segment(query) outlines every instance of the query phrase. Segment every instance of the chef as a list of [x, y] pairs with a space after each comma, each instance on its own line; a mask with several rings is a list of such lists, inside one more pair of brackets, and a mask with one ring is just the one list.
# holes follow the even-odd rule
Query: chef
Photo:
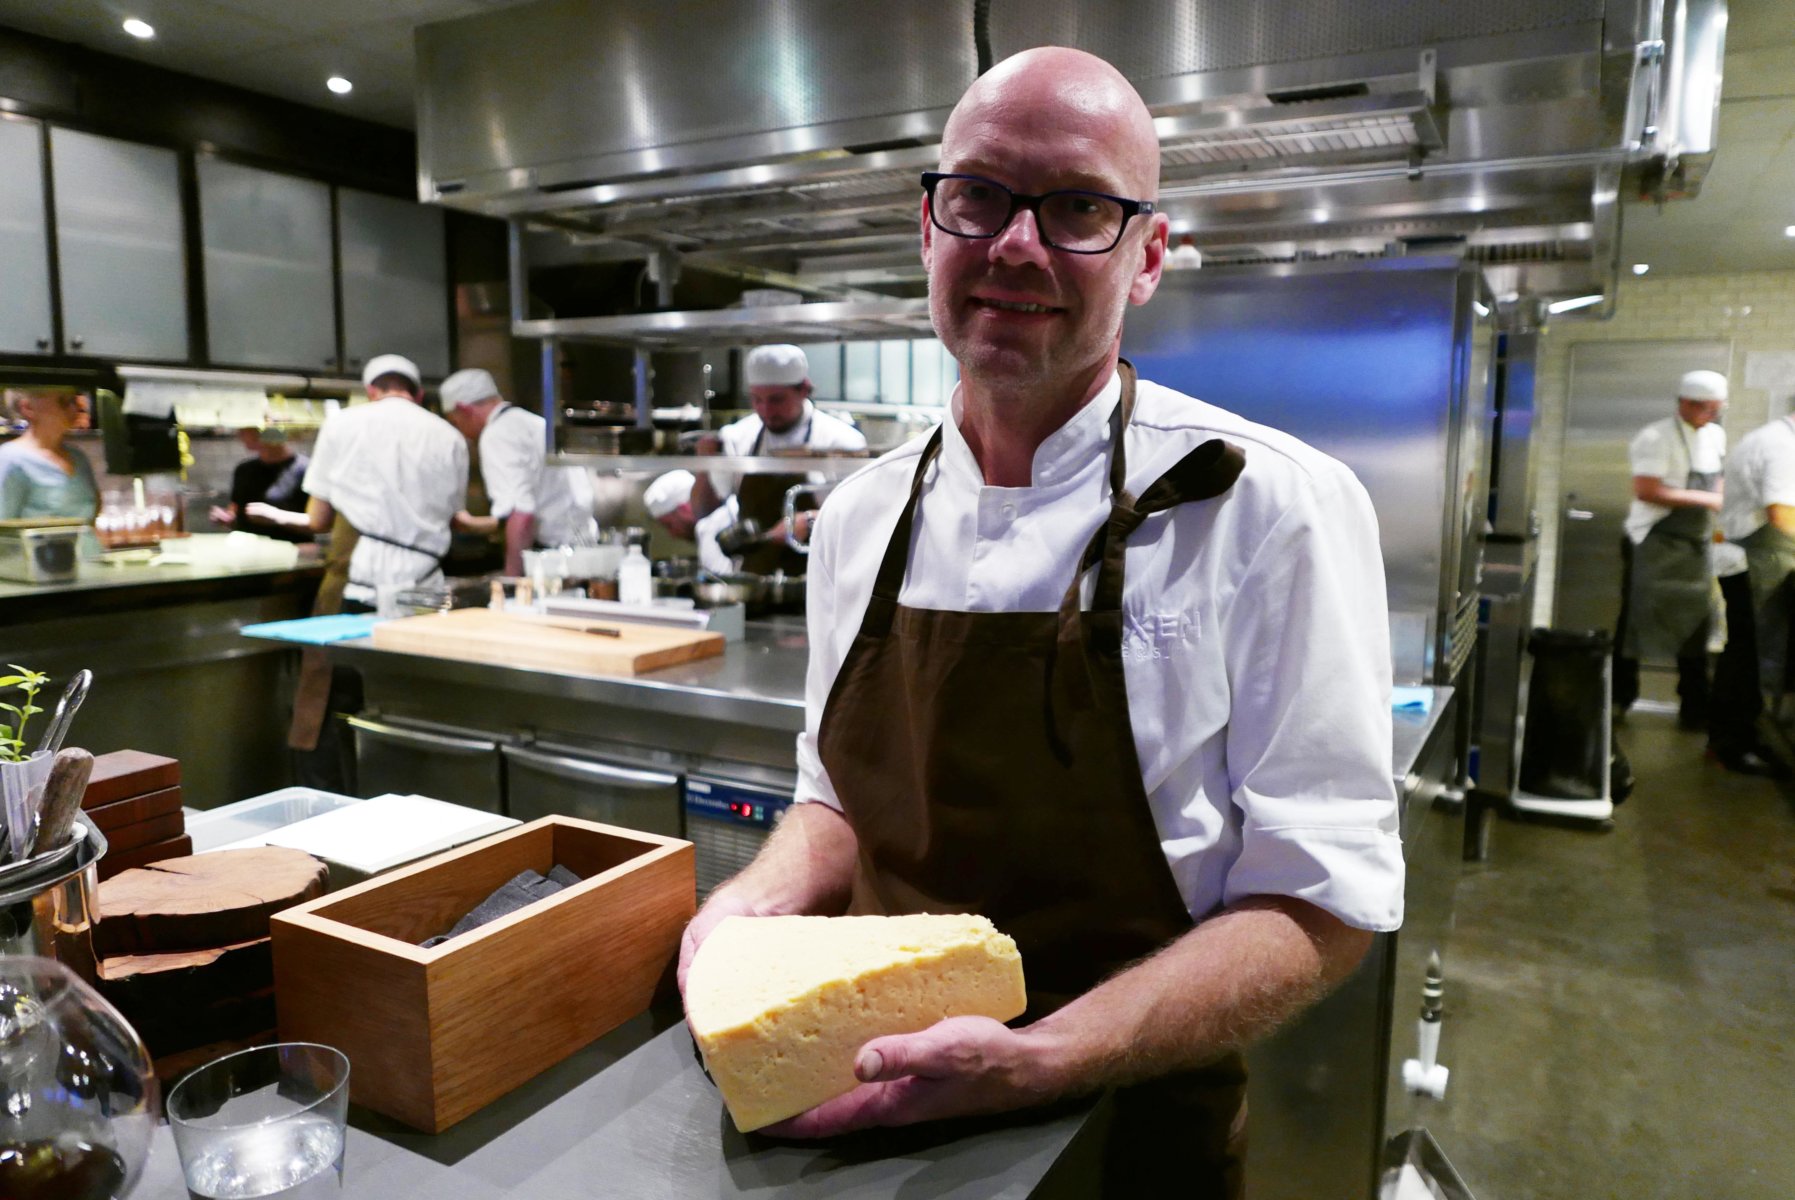
[[691, 497], [697, 479], [690, 471], [676, 470], [659, 475], [644, 491], [643, 502], [648, 513], [674, 538], [695, 543], [701, 566], [719, 576], [733, 571], [734, 565], [717, 544], [717, 535], [734, 523], [735, 511], [733, 503], [728, 503], [701, 519], [695, 515]]
[[464, 505], [468, 473], [467, 444], [450, 424], [422, 408], [423, 390], [420, 369], [403, 355], [385, 354], [369, 360], [362, 377], [369, 403], [343, 409], [327, 419], [315, 443], [303, 486], [310, 499], [306, 518], [313, 532], [329, 530], [338, 514], [359, 535], [348, 563], [343, 592], [346, 607], [372, 607], [380, 586], [412, 586], [441, 581], [441, 560], [450, 546], [452, 521]]
[[933, 325], [961, 369], [946, 423], [841, 483], [821, 512], [812, 545], [807, 705], [796, 802], [750, 868], [714, 892], [687, 931], [681, 967], [728, 914], [980, 912], [1017, 940], [1032, 1004], [1018, 1028], [970, 1017], [867, 1043], [855, 1064], [861, 1087], [768, 1131], [800, 1138], [1027, 1106], [1103, 1088], [1118, 1088], [1105, 1195], [1239, 1195], [1245, 1084], [1240, 1050], [1347, 976], [1378, 932], [1400, 924], [1403, 877], [1390, 758], [1390, 660], [1382, 562], [1368, 495], [1343, 466], [1290, 437], [1139, 378], [1118, 353], [1124, 310], [1153, 296], [1166, 258], [1168, 220], [1154, 211], [1159, 159], [1151, 117], [1131, 85], [1107, 63], [1077, 50], [1039, 47], [1007, 60], [974, 82], [944, 127], [940, 172], [924, 175], [921, 226]]
[[[743, 371], [755, 412], [717, 431], [721, 454], [751, 456], [794, 451], [865, 451], [866, 438], [851, 425], [814, 407], [807, 356], [796, 344], [758, 345], [745, 356]], [[764, 539], [741, 557], [741, 569], [749, 572], [804, 574], [806, 567], [805, 557], [785, 544], [784, 499], [789, 488], [811, 481], [805, 473], [752, 474], [739, 478], [726, 472], [710, 472], [695, 483], [694, 510], [702, 518], [734, 501], [732, 525], [752, 520]], [[798, 541], [806, 540], [808, 517], [797, 532]]]
[[[1762, 749], [1756, 738], [1756, 718], [1761, 709], [1761, 689], [1778, 695], [1790, 689], [1789, 654], [1791, 615], [1795, 602], [1791, 581], [1795, 574], [1795, 418], [1784, 416], [1742, 437], [1728, 464], [1728, 480], [1721, 520], [1726, 539], [1745, 548], [1748, 566], [1748, 598], [1728, 588], [1729, 644], [1745, 630], [1755, 639], [1757, 671], [1742, 672], [1751, 691], [1746, 707], [1738, 708], [1729, 738], [1719, 727], [1710, 732], [1710, 747], [1727, 767], [1749, 773], [1782, 776], [1785, 768]], [[1729, 759], [1755, 749], [1751, 758]]]
[[1679, 721], [1686, 729], [1707, 727], [1709, 692], [1707, 643], [1711, 629], [1714, 570], [1711, 550], [1717, 513], [1721, 507], [1726, 435], [1718, 420], [1728, 398], [1728, 379], [1717, 371], [1695, 370], [1680, 377], [1675, 414], [1643, 427], [1629, 445], [1633, 498], [1626, 520], [1624, 606], [1618, 629], [1615, 698], [1616, 708], [1623, 711], [1637, 698], [1640, 660], [1675, 660], [1678, 672]]
[[491, 518], [460, 517], [458, 527], [492, 533], [503, 522], [506, 574], [523, 575], [522, 554], [527, 548], [590, 544], [596, 536], [591, 485], [583, 469], [551, 466], [547, 463], [546, 422], [540, 415], [505, 403], [490, 372], [474, 367], [455, 372], [444, 380], [440, 392], [445, 417], [469, 440], [478, 443], [481, 474], [491, 503]]
[[304, 514], [308, 501], [301, 485], [309, 465], [309, 456], [295, 452], [288, 444], [287, 431], [278, 427], [238, 429], [238, 439], [251, 456], [237, 464], [233, 472], [229, 503], [209, 510], [212, 521], [240, 530], [297, 542], [314, 540], [308, 517], [302, 524], [293, 514]]

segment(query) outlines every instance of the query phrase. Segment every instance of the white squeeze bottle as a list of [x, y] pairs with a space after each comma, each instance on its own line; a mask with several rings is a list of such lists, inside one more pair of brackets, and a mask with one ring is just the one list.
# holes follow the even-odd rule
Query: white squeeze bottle
[[621, 603], [644, 605], [651, 604], [653, 594], [650, 563], [640, 546], [631, 544], [619, 567], [618, 599]]

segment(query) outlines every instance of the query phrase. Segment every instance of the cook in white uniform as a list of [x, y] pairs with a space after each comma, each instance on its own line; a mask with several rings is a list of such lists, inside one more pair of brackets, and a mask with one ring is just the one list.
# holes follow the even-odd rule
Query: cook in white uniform
[[456, 372], [443, 380], [441, 394], [445, 417], [467, 438], [478, 442], [481, 474], [491, 503], [491, 520], [462, 516], [461, 526], [489, 532], [503, 522], [506, 573], [521, 576], [525, 549], [589, 544], [596, 538], [591, 484], [583, 468], [549, 466], [547, 462], [546, 424], [543, 416], [505, 403], [490, 372], [473, 367]]
[[1707, 645], [1712, 622], [1714, 514], [1720, 510], [1727, 435], [1718, 421], [1729, 391], [1725, 375], [1699, 369], [1680, 377], [1675, 414], [1645, 426], [1628, 447], [1634, 497], [1625, 523], [1623, 607], [1617, 625], [1614, 695], [1616, 708], [1624, 712], [1637, 697], [1640, 660], [1675, 660], [1678, 669], [1679, 721], [1687, 728], [1707, 727], [1709, 693]]
[[469, 456], [464, 439], [447, 422], [422, 408], [423, 384], [417, 365], [400, 355], [374, 356], [363, 370], [368, 403], [342, 409], [326, 420], [314, 446], [302, 488], [310, 498], [306, 519], [315, 532], [327, 531], [338, 512], [360, 535], [350, 560], [344, 600], [363, 605], [374, 605], [378, 586], [427, 584], [441, 581], [441, 560], [450, 547], [452, 521], [465, 502]]
[[1719, 523], [1729, 547], [1743, 549], [1749, 568], [1744, 575], [1721, 575], [1721, 587], [1726, 606], [1728, 640], [1715, 671], [1709, 752], [1727, 768], [1744, 773], [1786, 778], [1789, 770], [1759, 739], [1757, 731], [1765, 689], [1778, 694], [1787, 690], [1792, 575], [1795, 571], [1795, 418], [1782, 417], [1742, 437], [1728, 460], [1726, 490]]
[[919, 211], [933, 325], [961, 368], [946, 423], [841, 483], [818, 515], [808, 578], [810, 660], [796, 802], [752, 865], [713, 893], [686, 932], [681, 974], [721, 919], [798, 912], [982, 911], [1022, 947], [1034, 1022], [1017, 1028], [965, 1017], [865, 1045], [854, 1066], [861, 1086], [772, 1131], [798, 1137], [1014, 1108], [1115, 1085], [1111, 1195], [1237, 1195], [1244, 1044], [1350, 973], [1378, 931], [1400, 925], [1404, 877], [1392, 777], [1388, 618], [1376, 521], [1365, 490], [1344, 466], [1289, 436], [1145, 381], [1118, 358], [1124, 313], [1153, 296], [1166, 255], [1168, 219], [1155, 211], [1159, 155], [1150, 112], [1120, 72], [1082, 51], [1040, 47], [981, 75], [950, 115]]
[[695, 476], [687, 470], [674, 470], [657, 477], [644, 491], [643, 502], [650, 515], [675, 538], [695, 542], [701, 566], [714, 574], [724, 574], [733, 570], [733, 564], [718, 546], [717, 535], [736, 521], [733, 498], [703, 518], [695, 517], [691, 497], [695, 483]]
[[[717, 434], [718, 450], [725, 455], [750, 456], [807, 449], [818, 451], [865, 451], [866, 437], [847, 422], [817, 409], [810, 399], [813, 390], [806, 355], [797, 345], [781, 344], [754, 347], [746, 356], [742, 373], [756, 412], [722, 428]], [[759, 476], [745, 500], [738, 500], [739, 516], [755, 519], [763, 531], [774, 531], [782, 518], [781, 505], [785, 487], [806, 480], [802, 475]], [[693, 499], [695, 513], [702, 518], [741, 492], [743, 477], [731, 472], [713, 471], [698, 479]], [[783, 537], [783, 528], [768, 537]]]

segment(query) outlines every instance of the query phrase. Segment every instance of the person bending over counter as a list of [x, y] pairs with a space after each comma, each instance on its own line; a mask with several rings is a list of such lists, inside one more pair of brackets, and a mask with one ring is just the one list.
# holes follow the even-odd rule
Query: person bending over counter
[[12, 392], [15, 413], [27, 423], [25, 433], [0, 447], [0, 519], [59, 518], [94, 519], [99, 507], [99, 495], [90, 463], [79, 450], [66, 444], [67, 433], [84, 426], [83, 397], [68, 391], [46, 389]]
[[718, 544], [718, 534], [735, 523], [735, 508], [732, 501], [701, 518], [695, 515], [692, 500], [696, 478], [689, 470], [675, 470], [657, 477], [644, 491], [643, 500], [646, 511], [675, 539], [696, 543], [700, 566], [718, 576], [732, 572], [735, 566]]
[[293, 518], [304, 514], [308, 503], [302, 483], [310, 460], [289, 447], [285, 429], [270, 427], [265, 429], [245, 428], [238, 431], [240, 442], [252, 455], [234, 468], [229, 504], [211, 508], [211, 520], [234, 529], [295, 542], [313, 541], [313, 531]]

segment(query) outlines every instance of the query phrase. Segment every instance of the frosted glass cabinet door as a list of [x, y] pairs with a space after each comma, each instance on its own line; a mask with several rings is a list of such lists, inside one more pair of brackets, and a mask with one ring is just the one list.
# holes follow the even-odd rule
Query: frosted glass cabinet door
[[47, 237], [44, 217], [40, 127], [35, 121], [0, 119], [0, 280], [4, 281], [4, 297], [0, 301], [0, 352], [48, 353], [53, 347]]
[[443, 217], [440, 209], [365, 192], [338, 189], [344, 342], [348, 371], [355, 373], [376, 354], [397, 353], [412, 358], [426, 376], [441, 376], [449, 371], [448, 311]]
[[177, 154], [171, 150], [52, 128], [51, 145], [64, 330], [67, 349], [73, 353], [113, 357], [185, 360], [189, 354], [182, 215]]
[[197, 161], [210, 359], [218, 364], [293, 368], [312, 372], [336, 369], [335, 301], [332, 281], [330, 195], [324, 184], [202, 157]]

